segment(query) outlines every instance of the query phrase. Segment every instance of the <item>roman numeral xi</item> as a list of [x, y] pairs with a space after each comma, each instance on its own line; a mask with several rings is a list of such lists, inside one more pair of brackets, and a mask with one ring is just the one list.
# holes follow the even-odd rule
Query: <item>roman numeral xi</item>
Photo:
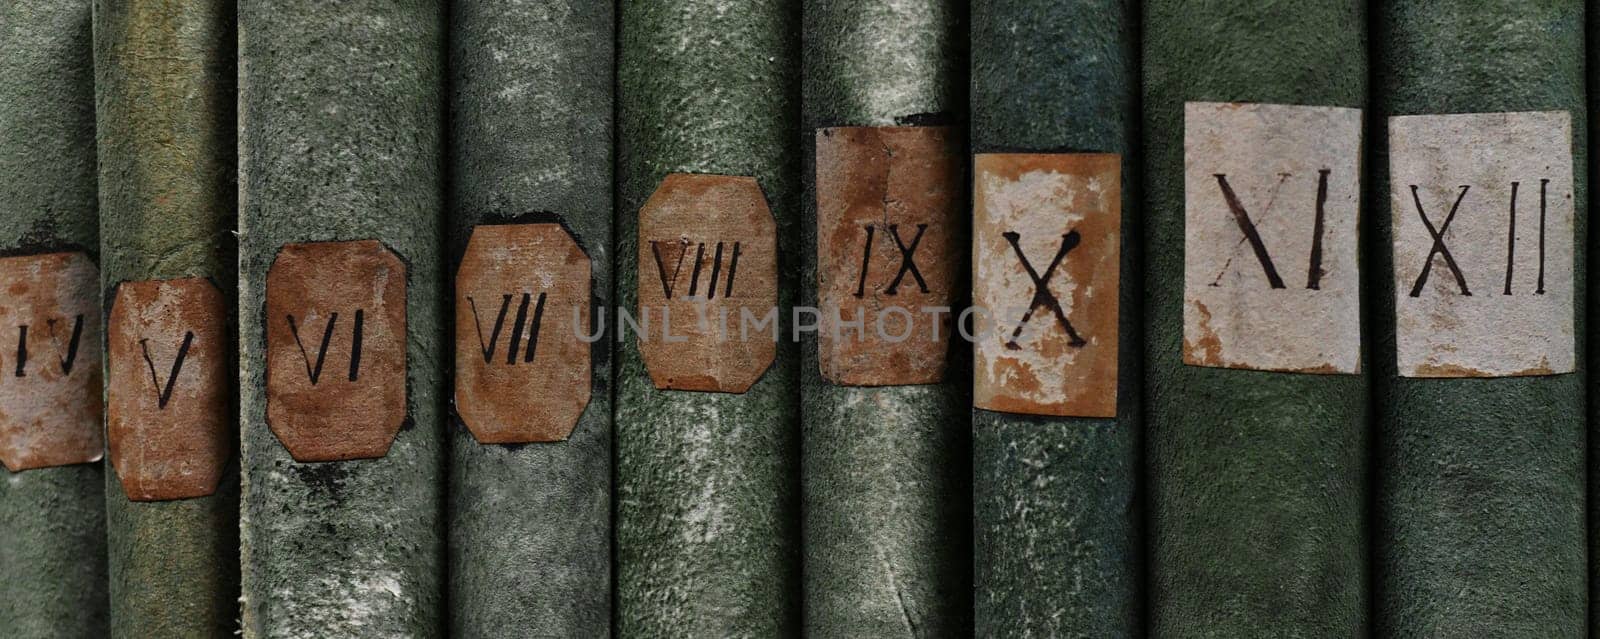
[[[1231, 218], [1243, 235], [1240, 244], [1248, 243], [1252, 252], [1263, 270], [1271, 289], [1285, 289], [1286, 285], [1265, 243], [1258, 230], [1256, 222], [1242, 204], [1228, 181], [1226, 174], [1213, 174], [1228, 207]], [[1323, 263], [1323, 237], [1325, 233], [1325, 206], [1328, 194], [1329, 169], [1320, 169], [1318, 173], [1318, 182], [1311, 245], [1305, 288], [1309, 290], [1320, 290], [1320, 281], [1324, 274]], [[1280, 172], [1278, 181], [1274, 186], [1273, 192], [1261, 213], [1263, 217], [1271, 212], [1272, 201], [1278, 189], [1293, 175]], [[1232, 262], [1231, 256], [1209, 286], [1218, 287]]]

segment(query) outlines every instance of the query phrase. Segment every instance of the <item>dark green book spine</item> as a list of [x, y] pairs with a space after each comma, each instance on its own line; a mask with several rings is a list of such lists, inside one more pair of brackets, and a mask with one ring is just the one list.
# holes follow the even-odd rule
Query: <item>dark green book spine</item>
[[1149, 520], [1150, 632], [1158, 636], [1359, 636], [1368, 628], [1368, 378], [1365, 366], [1359, 374], [1328, 375], [1187, 366], [1181, 357], [1185, 306], [1185, 102], [1241, 102], [1360, 108], [1367, 104], [1366, 3], [1354, 0], [1281, 2], [1266, 6], [1217, 0], [1156, 0], [1144, 4], [1143, 59], [1146, 209], [1145, 380]]
[[[805, 634], [817, 637], [955, 637], [970, 634], [971, 608], [968, 466], [969, 447], [966, 376], [948, 365], [942, 381], [912, 385], [858, 386], [832, 384], [822, 376], [816, 334], [807, 333], [802, 344]], [[964, 121], [966, 90], [964, 5], [946, 0], [807, 0], [804, 9], [804, 112], [801, 144], [806, 160], [801, 249], [803, 304], [819, 308], [818, 291], [816, 132], [823, 127], [887, 127], [928, 124], [959, 127]], [[935, 256], [928, 248], [913, 258], [929, 268], [942, 261], [964, 276], [967, 245], [952, 241], [953, 253]], [[956, 174], [949, 187], [964, 220], [966, 186]], [[928, 231], [964, 239], [964, 225], [937, 225]], [[958, 132], [948, 153], [964, 167], [964, 147]], [[929, 282], [935, 287], [956, 285], [952, 282]]]
[[973, 153], [1117, 153], [1122, 155], [1122, 205], [1117, 402], [1115, 418], [1044, 417], [975, 409], [973, 413], [974, 585], [975, 626], [978, 636], [1013, 637], [1069, 635], [1128, 637], [1141, 635], [1139, 504], [1137, 494], [1139, 460], [1138, 263], [1138, 193], [1135, 189], [1137, 104], [1136, 19], [1132, 3], [1119, 0], [1062, 3], [1037, 0], [998, 0], [973, 4], [972, 15], [971, 145]]
[[[8, 97], [0, 101], [0, 255], [10, 256], [70, 250], [98, 253], [94, 135], [94, 86], [90, 4], [87, 0], [21, 0], [0, 5], [0, 93]], [[14, 637], [102, 637], [108, 631], [102, 464], [96, 463], [8, 472], [0, 483], [0, 565], [5, 573], [0, 582], [0, 627]]]
[[[443, 432], [443, 372], [445, 368], [442, 209], [444, 6], [429, 0], [326, 2], [315, 0], [279, 0], [239, 4], [240, 370], [243, 486], [241, 516], [243, 618], [246, 637], [354, 635], [438, 636], [444, 629]], [[382, 458], [296, 463], [268, 421], [267, 320], [268, 273], [286, 243], [378, 240], [405, 264], [405, 421]], [[317, 273], [332, 280], [344, 274], [328, 268]]]
[[642, 205], [671, 172], [755, 177], [776, 222], [778, 247], [777, 294], [781, 335], [772, 365], [744, 393], [708, 393], [657, 389], [648, 375], [637, 335], [630, 331], [619, 344], [615, 416], [617, 480], [616, 539], [618, 586], [617, 633], [627, 636], [797, 636], [800, 622], [798, 354], [788, 336], [798, 268], [799, 3], [794, 0], [637, 0], [620, 6], [617, 294], [620, 311], [636, 312], [640, 293], [639, 222]]
[[[235, 282], [235, 48], [233, 5], [199, 0], [169, 3], [96, 1], [95, 10], [96, 95], [99, 125], [101, 283], [108, 313], [118, 283], [183, 278], [208, 278], [232, 302]], [[238, 531], [238, 463], [231, 453], [215, 494], [171, 501], [131, 501], [113, 469], [107, 468], [105, 486], [111, 586], [111, 634], [116, 637], [227, 637], [237, 628], [239, 580]], [[222, 420], [233, 442], [236, 419], [230, 415]], [[212, 319], [230, 325], [222, 333], [232, 335], [232, 317]], [[232, 413], [231, 401], [217, 408]], [[231, 376], [223, 386], [235, 388]]]
[[[613, 189], [612, 160], [615, 29], [613, 8], [582, 0], [525, 5], [473, 0], [452, 3], [450, 46], [449, 226], [452, 255], [457, 266], [475, 225], [559, 222], [573, 233], [589, 255], [594, 308], [611, 307]], [[566, 441], [481, 445], [454, 414], [451, 434], [449, 520], [451, 631], [462, 637], [607, 636], [611, 621], [611, 366], [608, 343], [602, 339], [591, 350], [591, 398]], [[569, 331], [570, 317], [547, 323], [546, 331]]]
[[[1584, 6], [1571, 1], [1399, 2], [1380, 3], [1376, 18], [1375, 101], [1379, 107], [1371, 119], [1373, 228], [1375, 351], [1382, 382], [1378, 387], [1379, 480], [1377, 553], [1379, 635], [1390, 637], [1454, 636], [1491, 629], [1510, 636], [1585, 637], [1588, 596], [1585, 517], [1584, 272], [1586, 137]], [[1575, 247], [1573, 275], [1577, 373], [1559, 375], [1476, 379], [1422, 379], [1398, 376], [1395, 272], [1413, 272], [1414, 263], [1397, 264], [1391, 248], [1390, 117], [1400, 115], [1510, 112], [1514, 111], [1562, 111], [1571, 115]], [[1460, 251], [1471, 236], [1454, 235], [1449, 245]], [[1524, 211], [1537, 212], [1533, 199], [1524, 199]], [[1449, 277], [1441, 263], [1432, 276]], [[1501, 294], [1498, 282], [1490, 290], [1479, 294]], [[1517, 234], [1531, 236], [1533, 229], [1525, 226]], [[1437, 222], [1445, 211], [1428, 211]]]

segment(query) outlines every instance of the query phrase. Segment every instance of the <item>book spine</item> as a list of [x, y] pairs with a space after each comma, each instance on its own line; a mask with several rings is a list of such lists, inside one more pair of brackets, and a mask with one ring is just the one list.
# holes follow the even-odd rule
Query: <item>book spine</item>
[[1139, 505], [1137, 495], [1139, 460], [1137, 270], [1138, 208], [1135, 174], [1137, 102], [1136, 19], [1132, 4], [1121, 0], [1063, 3], [1034, 0], [1000, 0], [975, 4], [972, 10], [972, 149], [974, 153], [1114, 153], [1122, 155], [1121, 236], [1118, 328], [1115, 418], [1041, 416], [973, 409], [973, 452], [975, 624], [979, 636], [1013, 637], [1076, 634], [1109, 637], [1141, 636]]
[[[730, 299], [757, 299], [776, 307], [779, 337], [766, 358], [749, 356], [767, 336], [762, 329], [719, 345], [720, 353], [673, 358], [642, 350], [672, 347], [659, 320], [645, 340], [633, 329], [620, 336], [615, 414], [617, 481], [617, 633], [626, 636], [797, 636], [800, 616], [798, 355], [788, 336], [798, 261], [799, 2], [792, 0], [644, 0], [620, 6], [617, 296], [620, 312], [654, 314], [658, 320], [670, 306], [643, 302], [644, 295], [663, 295], [654, 264], [640, 262], [640, 248], [669, 244], [670, 227], [651, 237], [643, 233], [646, 199], [659, 190], [667, 207], [699, 184], [710, 184], [741, 206], [683, 207], [662, 213], [665, 220], [693, 224], [692, 216], [737, 213], [747, 217], [696, 236], [714, 247], [713, 236], [742, 238], [742, 244], [768, 246], [762, 261], [746, 257], [738, 269], [747, 285]], [[691, 392], [658, 388], [648, 369], [670, 370], [676, 361], [691, 360], [679, 375], [660, 375], [670, 389], [680, 378], [731, 392]], [[684, 331], [694, 315], [678, 315], [671, 331]]]
[[[0, 6], [0, 92], [8, 97], [0, 102], [0, 255], [10, 257], [62, 251], [98, 252], [94, 144], [93, 61], [89, 1], [22, 0]], [[0, 580], [0, 626], [13, 636], [96, 637], [107, 633], [107, 606], [103, 466], [97, 462], [15, 471], [7, 468], [0, 490], [0, 566], [5, 566], [5, 578]], [[15, 326], [5, 326], [8, 342]]]
[[[524, 5], [472, 0], [452, 3], [450, 27], [449, 229], [454, 273], [461, 273], [461, 259], [476, 226], [508, 224], [560, 224], [587, 250], [594, 310], [612, 306], [613, 133], [615, 29], [613, 7], [580, 0]], [[608, 340], [593, 344], [590, 367], [571, 382], [590, 385], [590, 399], [564, 441], [505, 444], [480, 443], [462, 422], [463, 388], [459, 370], [451, 436], [449, 520], [451, 630], [457, 636], [608, 636], [612, 617], [611, 516], [611, 364]], [[570, 311], [547, 313], [545, 334], [569, 340]], [[519, 413], [527, 415], [544, 410], [533, 398], [576, 391], [563, 386], [527, 398]]]
[[[1373, 238], [1377, 390], [1378, 464], [1378, 635], [1389, 637], [1461, 634], [1471, 628], [1514, 628], [1524, 636], [1584, 637], [1590, 593], [1586, 563], [1584, 309], [1586, 189], [1585, 14], [1583, 3], [1498, 1], [1448, 4], [1404, 0], [1376, 4], [1374, 70], [1376, 113], [1370, 118]], [[1550, 238], [1552, 260], [1571, 244], [1571, 307], [1560, 314], [1574, 323], [1566, 340], [1549, 340], [1574, 360], [1573, 373], [1480, 379], [1418, 378], [1402, 372], [1400, 317], [1415, 300], [1460, 300], [1449, 266], [1431, 256], [1433, 287], [1413, 294], [1396, 280], [1416, 278], [1422, 258], [1400, 258], [1402, 224], [1419, 224], [1417, 206], [1440, 225], [1457, 190], [1467, 184], [1474, 193], [1460, 202], [1462, 216], [1445, 241], [1483, 304], [1510, 303], [1519, 314], [1544, 304], [1530, 292], [1533, 277], [1507, 271], [1505, 185], [1432, 163], [1416, 167], [1449, 182], [1421, 185], [1419, 200], [1410, 200], [1408, 168], [1419, 156], [1390, 141], [1403, 132], [1395, 116], [1538, 111], [1570, 118], [1570, 168], [1562, 140], [1547, 140], [1529, 154], [1539, 174], [1519, 168], [1517, 154], [1492, 147], [1499, 142], [1431, 137], [1421, 141], [1427, 147], [1492, 159], [1496, 177], [1524, 180], [1521, 202], [1513, 195], [1510, 210], [1527, 215], [1512, 227], [1518, 243], [1543, 233], [1526, 222], [1542, 215], [1537, 178], [1570, 170], [1570, 181], [1558, 178], [1554, 187], [1571, 192], [1572, 232]], [[1525, 347], [1493, 337], [1496, 358], [1516, 358]], [[1554, 320], [1503, 326], [1504, 334], [1529, 334]], [[1493, 234], [1482, 260], [1468, 257], [1477, 237]], [[1552, 293], [1559, 293], [1567, 274], [1552, 262]], [[1470, 217], [1496, 220], [1482, 233], [1471, 230]], [[1547, 132], [1494, 125], [1528, 139]], [[1532, 244], [1520, 243], [1515, 252], [1528, 258], [1536, 254]], [[1476, 274], [1490, 272], [1494, 286]]]
[[[911, 339], [934, 342], [943, 375], [898, 380], [912, 365], [875, 368], [846, 381], [824, 378], [822, 358], [833, 368], [843, 357], [820, 354], [817, 334], [803, 335], [801, 370], [804, 540], [804, 630], [808, 636], [938, 637], [967, 635], [971, 629], [969, 446], [966, 376], [941, 361], [949, 350], [950, 327], [943, 325], [941, 341], [919, 335]], [[855, 280], [842, 271], [858, 268], [862, 247], [842, 248], [849, 258], [819, 265], [818, 237], [839, 230], [819, 228], [819, 198], [835, 198], [860, 184], [853, 178], [826, 185], [832, 192], [819, 195], [817, 155], [825, 137], [857, 126], [881, 136], [948, 135], [948, 144], [927, 161], [965, 168], [963, 137], [966, 89], [964, 12], [957, 3], [940, 0], [807, 0], [804, 4], [803, 147], [802, 304], [829, 312], [835, 302], [819, 302], [818, 276]], [[935, 205], [893, 221], [905, 229], [927, 222], [922, 251], [911, 257], [927, 274], [931, 297], [954, 295], [962, 279], [939, 277], [938, 272], [966, 273], [964, 170], [949, 171], [948, 184], [928, 183], [924, 188], [949, 192], [949, 216]], [[884, 353], [911, 354], [920, 344], [897, 344], [864, 335], [873, 362]], [[917, 314], [920, 306], [898, 295], [881, 299]], [[895, 260], [878, 260], [880, 275], [894, 276]], [[874, 331], [875, 316], [865, 316], [864, 333]], [[890, 214], [887, 206], [870, 218], [878, 223]]]
[[[120, 284], [202, 277], [219, 290], [219, 316], [204, 317], [215, 325], [186, 327], [203, 335], [232, 336], [233, 318], [228, 314], [235, 288], [235, 116], [234, 13], [230, 4], [210, 2], [97, 2], [95, 8], [95, 56], [99, 154], [101, 283], [103, 304], [109, 314]], [[211, 494], [153, 501], [129, 498], [137, 469], [117, 466], [118, 448], [143, 450], [139, 453], [155, 458], [198, 443], [203, 436], [176, 442], [124, 440], [115, 446], [105, 483], [111, 602], [111, 636], [229, 636], [238, 626], [238, 472], [231, 374], [219, 386], [227, 391], [220, 402], [208, 406], [212, 434], [226, 444], [226, 456], [205, 459], [225, 469]], [[177, 401], [184, 402], [197, 379], [174, 377], [183, 388]], [[237, 346], [230, 340], [215, 347], [230, 360]], [[115, 398], [120, 391], [111, 372], [108, 394]]]
[[[1204, 101], [1362, 108], [1367, 102], [1366, 3], [1354, 1], [1281, 3], [1268, 8], [1229, 3], [1158, 0], [1144, 4], [1143, 55], [1147, 278], [1145, 295], [1148, 501], [1150, 509], [1150, 633], [1163, 637], [1252, 635], [1267, 627], [1286, 635], [1357, 636], [1368, 628], [1368, 377], [1365, 368], [1351, 374], [1286, 373], [1185, 364], [1186, 250], [1186, 202], [1185, 103]], [[1358, 363], [1359, 334], [1340, 352]], [[1257, 263], [1248, 260], [1249, 274], [1261, 281]], [[1357, 324], [1354, 309], [1339, 307]]]
[[[352, 635], [437, 636], [443, 632], [444, 554], [442, 511], [444, 324], [441, 251], [444, 8], [437, 2], [279, 0], [239, 4], [239, 279], [242, 494], [241, 535], [243, 625], [246, 637]], [[322, 333], [330, 372], [322, 387], [293, 351], [284, 358], [284, 315], [268, 312], [279, 303], [310, 332]], [[295, 305], [306, 300], [328, 301], [330, 290], [364, 306], [344, 309], [345, 323], [335, 323], [334, 309]], [[363, 319], [370, 327], [358, 376], [352, 344]], [[335, 411], [340, 420], [318, 420]]]

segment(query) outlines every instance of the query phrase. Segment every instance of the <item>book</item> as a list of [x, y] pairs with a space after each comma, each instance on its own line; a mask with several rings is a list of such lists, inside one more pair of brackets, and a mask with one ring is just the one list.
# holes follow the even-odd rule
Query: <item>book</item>
[[971, 119], [973, 162], [973, 305], [995, 315], [991, 320], [974, 322], [973, 496], [975, 629], [979, 636], [1140, 636], [1142, 632], [1138, 385], [1138, 192], [1135, 188], [1137, 94], [1136, 15], [1129, 3], [1112, 0], [1074, 3], [1004, 0], [972, 7]]
[[[654, 317], [649, 329], [618, 328], [615, 408], [617, 633], [626, 636], [697, 635], [797, 636], [800, 630], [798, 353], [788, 336], [798, 266], [799, 5], [797, 1], [644, 0], [620, 6], [616, 311]], [[728, 339], [719, 339], [722, 310], [729, 311]], [[699, 307], [715, 320], [697, 321]]]
[[1374, 277], [1377, 456], [1377, 627], [1381, 636], [1451, 635], [1482, 628], [1541, 637], [1581, 637], [1586, 632], [1589, 595], [1586, 518], [1585, 239], [1586, 178], [1585, 18], [1583, 7], [1569, 3], [1471, 3], [1441, 13], [1435, 5], [1408, 1], [1382, 4], [1375, 14], [1371, 178]]
[[964, 636], [971, 632], [970, 447], [966, 366], [953, 342], [957, 300], [966, 297], [965, 27], [957, 3], [933, 0], [905, 3], [808, 0], [803, 9], [802, 183], [801, 305], [820, 310], [818, 331], [801, 335], [804, 631], [812, 636]]
[[1366, 4], [1352, 1], [1261, 6], [1159, 1], [1144, 4], [1143, 54], [1146, 295], [1144, 301], [1149, 545], [1149, 632], [1162, 636], [1244, 636], [1268, 628], [1285, 635], [1357, 636], [1369, 631], [1369, 369], [1361, 336], [1363, 310], [1359, 253], [1361, 116], [1368, 99]]
[[445, 343], [442, 218], [444, 6], [436, 2], [322, 2], [295, 0], [239, 5], [239, 278], [242, 498], [240, 521], [244, 636], [343, 635], [433, 636], [444, 633], [443, 426]]
[[233, 300], [236, 283], [235, 224], [235, 36], [233, 6], [205, 2], [153, 3], [101, 3], [94, 11], [100, 203], [101, 292], [107, 315], [106, 418], [108, 449], [105, 490], [111, 606], [111, 636], [225, 636], [237, 629], [239, 588], [237, 423]]
[[611, 351], [607, 341], [585, 341], [615, 318], [605, 312], [612, 304], [613, 137], [615, 25], [612, 7], [571, 0], [534, 6], [470, 1], [451, 4], [448, 227], [455, 310], [455, 359], [448, 504], [450, 629], [457, 636], [608, 636], [612, 614], [611, 511]]
[[101, 436], [100, 303], [98, 291], [93, 57], [89, 1], [50, 2], [26, 0], [0, 6], [0, 86], [8, 97], [0, 102], [0, 278], [10, 284], [0, 294], [0, 337], [6, 376], [0, 383], [0, 428], [7, 446], [0, 453], [5, 481], [0, 483], [0, 564], [6, 567], [0, 583], [0, 626], [15, 636], [104, 636], [107, 630], [105, 519]]

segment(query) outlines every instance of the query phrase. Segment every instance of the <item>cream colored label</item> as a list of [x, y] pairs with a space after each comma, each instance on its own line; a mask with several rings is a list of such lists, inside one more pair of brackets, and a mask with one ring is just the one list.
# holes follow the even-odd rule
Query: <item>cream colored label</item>
[[1490, 377], [1568, 373], [1575, 370], [1574, 283], [1574, 216], [1571, 120], [1566, 112], [1400, 116], [1390, 119], [1390, 162], [1398, 372], [1406, 377]]
[[1359, 182], [1362, 115], [1360, 109], [1235, 103], [1187, 103], [1185, 111], [1185, 291], [1183, 359], [1187, 365], [1322, 374], [1356, 374], [1360, 368]]

